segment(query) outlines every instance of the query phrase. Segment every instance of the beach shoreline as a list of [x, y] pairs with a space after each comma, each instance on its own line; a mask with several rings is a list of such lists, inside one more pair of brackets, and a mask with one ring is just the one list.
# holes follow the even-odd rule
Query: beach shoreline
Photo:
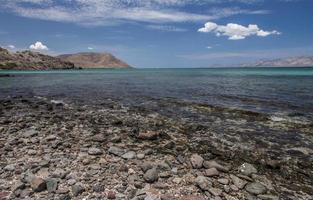
[[[128, 199], [233, 199], [308, 199], [313, 195], [312, 180], [312, 152], [304, 152], [310, 148], [297, 148], [305, 139], [311, 139], [312, 124], [295, 126], [273, 121], [263, 116], [259, 116], [253, 113], [244, 113], [224, 110], [219, 108], [191, 105], [201, 113], [211, 117], [208, 123], [197, 123], [167, 116], [157, 112], [138, 107], [126, 107], [115, 101], [106, 101], [101, 105], [80, 105], [73, 103], [39, 97], [11, 97], [2, 99], [0, 105], [1, 162], [2, 196], [12, 199], [21, 198], [44, 199], [101, 199], [105, 198]], [[288, 138], [294, 142], [292, 147], [283, 143], [275, 144], [275, 138], [265, 134], [265, 129], [293, 131], [301, 132], [302, 139]], [[284, 149], [289, 147], [289, 153]], [[279, 137], [288, 137], [287, 134]]]

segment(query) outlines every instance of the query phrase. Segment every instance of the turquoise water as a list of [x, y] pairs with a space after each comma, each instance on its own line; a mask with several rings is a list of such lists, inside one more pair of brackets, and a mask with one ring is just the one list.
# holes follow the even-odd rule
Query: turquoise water
[[313, 68], [212, 68], [210, 69], [143, 69], [121, 70], [103, 70], [95, 69], [85, 70], [53, 71], [0, 71], [0, 75], [7, 74], [13, 75], [10, 77], [0, 77], [0, 97], [4, 98], [8, 96], [23, 95], [43, 96], [58, 99], [64, 99], [89, 104], [98, 104], [107, 99], [111, 99], [129, 105], [139, 105], [148, 103], [152, 106], [159, 101], [174, 100], [178, 102], [184, 102], [199, 103], [230, 108], [236, 108], [278, 115], [305, 117], [312, 120], [313, 112]]

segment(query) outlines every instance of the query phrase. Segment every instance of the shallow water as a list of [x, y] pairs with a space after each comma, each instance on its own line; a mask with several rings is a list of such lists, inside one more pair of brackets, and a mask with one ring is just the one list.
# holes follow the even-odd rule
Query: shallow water
[[0, 97], [20, 95], [27, 95], [42, 96], [59, 99], [71, 100], [88, 104], [97, 104], [107, 99], [115, 100], [127, 105], [137, 105], [167, 100], [179, 102], [187, 102], [198, 103], [229, 108], [236, 108], [273, 115], [275, 120], [280, 120], [288, 118], [293, 118], [300, 121], [305, 120], [311, 121], [313, 117], [313, 68], [214, 68], [210, 69], [146, 69], [124, 70], [101, 70], [97, 69], [83, 70], [57, 71], [0, 71], [0, 74], [11, 74], [11, 77], [0, 77]]

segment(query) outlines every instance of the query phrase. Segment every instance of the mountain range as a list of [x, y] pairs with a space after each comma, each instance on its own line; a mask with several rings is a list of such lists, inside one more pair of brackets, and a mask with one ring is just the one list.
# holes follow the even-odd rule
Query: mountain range
[[0, 69], [19, 70], [42, 70], [65, 69], [69, 69], [92, 68], [131, 68], [128, 64], [112, 55], [108, 53], [84, 53], [70, 54], [60, 55], [55, 57], [36, 52], [31, 51], [27, 50], [25, 51], [11, 52], [6, 49], [0, 47]]
[[242, 64], [241, 67], [313, 67], [313, 56], [301, 56], [297, 57], [292, 57], [276, 59], [268, 60], [262, 60], [252, 63]]

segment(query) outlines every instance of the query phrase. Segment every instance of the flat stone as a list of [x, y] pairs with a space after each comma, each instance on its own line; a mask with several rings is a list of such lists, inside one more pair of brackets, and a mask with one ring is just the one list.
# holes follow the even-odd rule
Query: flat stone
[[229, 180], [225, 178], [221, 178], [217, 180], [218, 182], [224, 185], [228, 185], [229, 184]]
[[246, 191], [247, 191], [252, 194], [257, 195], [261, 194], [265, 194], [267, 190], [267, 188], [263, 185], [257, 182], [253, 182], [255, 183], [251, 183], [247, 184], [246, 188], [245, 186]]
[[46, 188], [46, 184], [45, 180], [39, 177], [33, 177], [31, 181], [30, 180], [30, 185], [33, 191], [38, 192], [44, 191]]
[[215, 188], [209, 188], [209, 190], [208, 190], [212, 195], [216, 196], [220, 196], [221, 195], [223, 191], [221, 189]]
[[50, 141], [56, 140], [58, 138], [54, 135], [50, 135], [46, 137], [45, 140]]
[[149, 162], [145, 162], [140, 166], [142, 171], [145, 172], [150, 169], [153, 168], [153, 163]]
[[140, 132], [138, 135], [138, 139], [145, 140], [156, 140], [158, 138], [159, 134], [158, 132], [152, 131], [149, 131], [145, 132]]
[[136, 156], [136, 152], [132, 151], [130, 151], [126, 153], [121, 156], [122, 158], [127, 159], [134, 159]]
[[15, 169], [15, 165], [14, 164], [10, 164], [4, 167], [5, 172], [6, 171], [14, 171]]
[[146, 182], [151, 183], [155, 182], [157, 181], [159, 177], [158, 172], [156, 168], [152, 168], [152, 169], [147, 170], [145, 174], [144, 173], [144, 178]]
[[218, 176], [219, 174], [218, 170], [215, 168], [209, 168], [211, 169], [206, 169], [204, 173], [206, 177], [207, 176], [210, 177], [214, 176]]
[[88, 154], [91, 155], [101, 155], [103, 153], [101, 149], [97, 148], [89, 148], [88, 150]]
[[198, 169], [202, 168], [204, 160], [201, 156], [197, 154], [193, 154], [190, 159], [191, 165], [192, 163], [193, 168]]
[[198, 176], [195, 180], [195, 183], [201, 190], [208, 191], [210, 187], [210, 183], [206, 177], [202, 176]]
[[97, 134], [91, 137], [91, 141], [98, 142], [105, 142], [106, 141], [106, 137], [105, 139], [104, 135], [100, 134]]
[[68, 173], [69, 172], [67, 172], [64, 170], [60, 168], [58, 168], [54, 170], [52, 174], [52, 177], [57, 178], [64, 179]]
[[145, 154], [141, 153], [139, 153], [138, 155], [137, 153], [137, 158], [141, 160], [145, 158]]
[[228, 172], [229, 170], [229, 168], [222, 165], [218, 163], [214, 160], [210, 160], [212, 161], [205, 161], [204, 160], [203, 165], [206, 169], [215, 168], [220, 171], [224, 172]]
[[23, 137], [30, 138], [28, 137], [32, 137], [38, 134], [38, 133], [39, 132], [34, 129], [30, 129], [26, 130], [23, 134]]
[[124, 150], [118, 147], [112, 146], [111, 146], [108, 151], [110, 153], [116, 156], [120, 156], [119, 157], [123, 155], [125, 152]]
[[239, 172], [244, 175], [249, 176], [253, 175], [251, 174], [255, 174], [257, 173], [257, 169], [252, 165], [248, 163], [246, 163], [242, 164], [239, 168]]
[[72, 192], [74, 196], [78, 196], [84, 192], [85, 190], [80, 184], [76, 184], [72, 186]]
[[232, 180], [232, 181], [237, 188], [242, 189], [244, 188], [247, 183], [247, 181], [241, 179], [236, 176], [231, 174], [230, 176]]

